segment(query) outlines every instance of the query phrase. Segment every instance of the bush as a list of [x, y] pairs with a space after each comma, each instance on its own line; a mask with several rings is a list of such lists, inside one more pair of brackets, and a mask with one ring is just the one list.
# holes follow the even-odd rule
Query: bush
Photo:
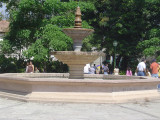
[[0, 59], [1, 57], [0, 62], [0, 73], [16, 73], [17, 71], [17, 67], [15, 63], [14, 64], [14, 59], [12, 58], [7, 58], [3, 55], [0, 55]]
[[[16, 58], [7, 58], [3, 55], [0, 55], [0, 73], [21, 73], [25, 72], [26, 65], [26, 61], [23, 60], [25, 59], [21, 59], [17, 60]], [[68, 72], [68, 67], [67, 65], [62, 63], [63, 62], [55, 61], [50, 61], [43, 63], [44, 62], [33, 61], [34, 66], [38, 68], [40, 72], [44, 72], [53, 73], [51, 72], [58, 73], [64, 73]]]
[[119, 75], [126, 75], [126, 71], [121, 71], [120, 70]]

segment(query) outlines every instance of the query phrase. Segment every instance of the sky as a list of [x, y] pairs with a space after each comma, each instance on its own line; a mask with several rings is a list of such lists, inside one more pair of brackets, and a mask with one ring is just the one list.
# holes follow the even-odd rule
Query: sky
[[5, 11], [6, 9], [6, 5], [4, 3], [2, 8], [0, 8], [0, 13], [1, 13], [5, 16], [6, 15]]

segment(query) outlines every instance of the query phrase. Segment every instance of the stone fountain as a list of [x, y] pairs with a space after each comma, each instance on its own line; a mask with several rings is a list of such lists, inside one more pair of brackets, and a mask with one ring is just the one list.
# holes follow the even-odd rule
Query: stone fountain
[[52, 52], [55, 56], [57, 58], [64, 63], [68, 64], [70, 69], [69, 73], [31, 73], [33, 74], [25, 73], [12, 73], [0, 74], [0, 97], [3, 97], [18, 100], [24, 101], [53, 102], [73, 102], [102, 103], [115, 103], [132, 102], [136, 102], [140, 100], [148, 101], [154, 99], [159, 99], [160, 95], [156, 87], [160, 85], [160, 80], [152, 77], [128, 76], [116, 75], [90, 74], [83, 74], [83, 68], [85, 64], [94, 61], [98, 57], [105, 54], [98, 52], [80, 52], [82, 45], [82, 40], [94, 31], [91, 29], [87, 29], [81, 28], [81, 21], [82, 23], [80, 9], [78, 6], [76, 13], [75, 26], [74, 28], [69, 28], [62, 30], [73, 39], [73, 43], [74, 51], [62, 51]]
[[74, 51], [61, 51], [51, 52], [58, 60], [68, 65], [69, 67], [69, 79], [84, 79], [84, 75], [83, 71], [84, 67], [87, 63], [90, 63], [97, 59], [98, 57], [106, 55], [104, 53], [100, 52], [81, 52], [82, 44], [82, 40], [89, 35], [95, 31], [92, 29], [88, 29], [82, 28], [81, 12], [80, 7], [77, 7], [75, 15], [76, 15], [75, 21], [75, 25], [74, 28], [69, 28], [63, 29], [63, 31], [66, 35], [70, 36], [73, 40], [73, 45]]

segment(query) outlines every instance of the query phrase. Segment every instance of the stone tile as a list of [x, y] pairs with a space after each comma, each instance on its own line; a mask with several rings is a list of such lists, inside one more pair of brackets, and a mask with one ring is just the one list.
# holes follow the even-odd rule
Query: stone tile
[[0, 120], [160, 120], [160, 100], [153, 100], [155, 101], [129, 103], [117, 104], [86, 104], [78, 103], [80, 104], [72, 103], [30, 103], [22, 102], [0, 98]]

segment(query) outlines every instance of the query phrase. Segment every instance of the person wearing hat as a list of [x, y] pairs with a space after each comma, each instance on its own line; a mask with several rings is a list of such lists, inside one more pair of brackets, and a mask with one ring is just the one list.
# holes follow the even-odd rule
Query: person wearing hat
[[152, 71], [152, 75], [150, 76], [158, 78], [158, 74], [159, 64], [155, 62], [157, 61], [154, 59], [152, 61], [152, 65], [151, 63], [150, 68]]

